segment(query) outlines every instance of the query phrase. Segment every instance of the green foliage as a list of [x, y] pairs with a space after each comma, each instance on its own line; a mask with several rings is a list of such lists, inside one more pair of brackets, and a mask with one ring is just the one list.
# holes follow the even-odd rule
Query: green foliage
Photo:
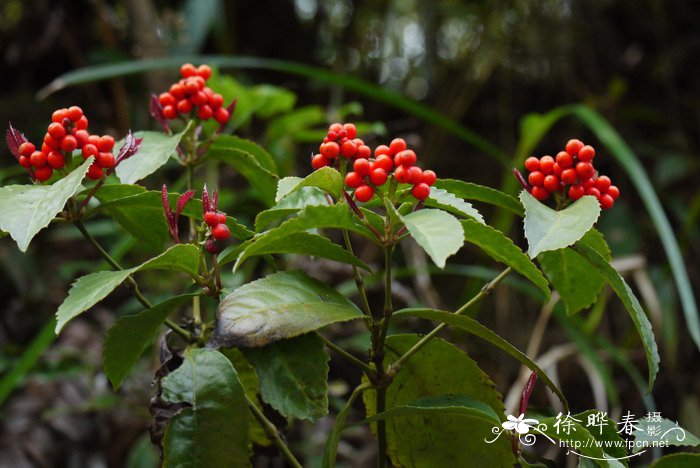
[[502, 208], [522, 217], [524, 216], [524, 210], [522, 204], [516, 199], [507, 194], [491, 188], [472, 183], [459, 180], [449, 179], [438, 179], [435, 183], [435, 188], [445, 190], [460, 198], [482, 202]]
[[172, 417], [168, 424], [163, 442], [164, 454], [163, 466], [224, 467], [246, 467], [251, 465], [248, 459], [248, 431], [249, 419], [244, 390], [230, 361], [218, 351], [202, 349], [187, 349], [184, 353], [182, 365], [162, 380], [162, 397], [165, 401], [187, 404]]
[[435, 209], [423, 209], [400, 217], [411, 235], [426, 252], [438, 267], [444, 268], [447, 258], [455, 253], [462, 247], [464, 234], [461, 224], [455, 217], [443, 211]]
[[324, 167], [314, 171], [305, 178], [301, 180], [294, 186], [290, 190], [288, 185], [292, 178], [286, 178], [285, 186], [280, 186], [277, 190], [276, 201], [283, 197], [288, 195], [304, 187], [316, 187], [321, 189], [337, 198], [339, 197], [343, 188], [343, 178], [336, 169], [329, 167]]
[[216, 346], [230, 347], [234, 346], [257, 347], [313, 331], [332, 323], [347, 321], [362, 317], [361, 311], [351, 302], [332, 288], [300, 271], [288, 271], [273, 274], [240, 287], [223, 299], [218, 307], [216, 328], [209, 341]]
[[[168, 162], [175, 152], [178, 145], [186, 133], [191, 130], [189, 125], [182, 131], [176, 134], [170, 135], [166, 135], [161, 132], [149, 131], [138, 132], [134, 133], [134, 137], [143, 139], [138, 152], [118, 165], [115, 171], [120, 181], [124, 184], [132, 184], [141, 180], [152, 174]], [[114, 146], [119, 147], [123, 146], [124, 140], [122, 140]]]
[[[409, 360], [386, 392], [386, 405], [390, 412], [407, 405], [415, 405], [421, 398], [446, 396], [467, 397], [480, 402], [498, 416], [485, 418], [483, 410], [477, 413], [447, 411], [417, 412], [386, 420], [388, 452], [395, 466], [445, 466], [451, 464], [462, 467], [510, 466], [514, 461], [508, 440], [504, 438], [493, 444], [486, 444], [483, 439], [491, 435], [491, 430], [505, 414], [502, 399], [489, 378], [469, 357], [453, 345], [439, 339], [434, 339]], [[420, 338], [414, 335], [396, 335], [387, 337], [385, 364], [389, 364], [418, 342]], [[375, 392], [369, 389], [363, 395], [369, 419], [376, 415]]]
[[116, 390], [118, 389], [133, 366], [149, 346], [153, 343], [164, 320], [175, 310], [198, 295], [200, 293], [191, 293], [173, 297], [161, 303], [134, 315], [130, 315], [119, 318], [108, 331], [105, 338], [103, 354], [103, 370]]
[[[267, 210], [262, 211], [256, 216], [255, 223], [255, 231], [260, 232], [271, 223], [274, 221], [296, 213], [300, 210], [307, 206], [312, 206], [327, 205], [327, 201], [324, 191], [316, 187], [303, 187], [277, 200], [277, 204]], [[288, 177], [280, 180], [278, 187], [278, 196], [280, 187], [286, 179], [291, 179]], [[301, 181], [302, 179], [294, 178]]]
[[700, 454], [694, 453], [676, 453], [662, 457], [654, 462], [649, 468], [696, 468], [700, 463]]
[[89, 158], [83, 164], [74, 170], [67, 176], [51, 185], [13, 185], [0, 187], [0, 230], [8, 233], [17, 243], [18, 247], [22, 252], [26, 252], [30, 242], [37, 233], [48, 225], [57, 213], [61, 212], [69, 198], [73, 196], [79, 189], [82, 181], [93, 159]]
[[243, 349], [244, 355], [254, 366], [260, 382], [259, 386], [262, 399], [284, 416], [313, 420], [325, 415], [328, 411], [327, 383], [329, 357], [325, 350], [323, 340], [313, 333], [304, 335], [270, 344], [260, 348]]
[[[700, 447], [700, 438], [699, 438], [686, 429], [682, 428], [679, 424], [666, 418], [660, 417], [656, 420], [647, 417], [639, 419], [634, 425], [635, 429], [633, 435], [636, 442], [644, 443], [651, 447], [653, 442], [663, 441], [669, 446], [677, 446]], [[634, 453], [639, 452], [642, 447], [635, 444]]]
[[589, 231], [600, 215], [600, 205], [595, 197], [585, 196], [575, 202], [565, 209], [557, 211], [550, 208], [536, 199], [530, 194], [523, 190], [520, 195], [520, 199], [525, 207], [524, 231], [529, 245], [528, 253], [531, 258], [535, 258], [542, 252], [556, 250], [570, 246], [583, 237], [585, 233]]
[[485, 223], [482, 216], [472, 205], [457, 197], [453, 194], [445, 190], [437, 188], [432, 188], [430, 192], [429, 198], [425, 200], [425, 205], [429, 207], [436, 207], [460, 216], [472, 218], [479, 222]]

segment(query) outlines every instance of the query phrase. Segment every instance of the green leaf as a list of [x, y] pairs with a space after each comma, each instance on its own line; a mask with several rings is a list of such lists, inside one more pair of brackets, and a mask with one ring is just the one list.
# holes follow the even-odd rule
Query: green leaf
[[462, 246], [464, 242], [464, 232], [461, 224], [455, 217], [443, 211], [435, 209], [422, 209], [401, 217], [409, 232], [416, 241], [426, 252], [438, 267], [444, 268], [447, 258], [457, 252]]
[[168, 424], [163, 441], [163, 467], [187, 466], [198, 467], [250, 467], [248, 448], [249, 444], [248, 435], [249, 416], [244, 390], [231, 363], [223, 354], [213, 350], [187, 348], [183, 356], [184, 360], [181, 366], [162, 380], [162, 399], [174, 403], [184, 403], [189, 404], [172, 417]]
[[430, 191], [430, 197], [424, 201], [426, 206], [439, 208], [457, 215], [472, 218], [482, 223], [485, 223], [482, 215], [472, 205], [457, 197], [453, 194], [445, 190], [433, 187]]
[[56, 313], [57, 324], [56, 329], [57, 334], [61, 331], [65, 324], [103, 299], [132, 274], [141, 270], [179, 270], [194, 276], [198, 273], [199, 257], [199, 249], [193, 244], [179, 244], [172, 247], [162, 254], [136, 267], [128, 269], [115, 271], [102, 271], [83, 276], [73, 283], [67, 297], [59, 307]]
[[555, 393], [565, 407], [568, 408], [568, 404], [562, 392], [553, 382], [546, 373], [523, 353], [509, 343], [494, 332], [470, 317], [432, 309], [404, 309], [393, 313], [396, 318], [411, 316], [437, 321], [456, 327], [482, 339], [497, 347], [508, 354], [533, 371], [537, 373], [538, 377]]
[[[324, 167], [314, 171], [286, 193], [285, 196], [304, 187], [316, 187], [321, 189], [337, 198], [339, 197], [343, 189], [344, 183], [343, 178], [337, 170], [331, 167]], [[278, 186], [277, 196], [279, 196], [280, 191]], [[284, 193], [285, 186], [282, 193]]]
[[149, 309], [144, 310], [137, 314], [120, 317], [108, 331], [104, 342], [103, 359], [103, 365], [104, 371], [115, 389], [119, 388], [124, 379], [146, 349], [153, 343], [164, 320], [176, 309], [201, 293], [193, 293], [173, 297]]
[[275, 202], [279, 202], [286, 196], [292, 192], [298, 184], [304, 180], [303, 178], [294, 176], [289, 176], [281, 179], [278, 182], [275, 199]]
[[[634, 424], [635, 428], [633, 434], [635, 441], [645, 445], [650, 448], [653, 442], [665, 441], [666, 446], [687, 446], [696, 447], [700, 446], [700, 439], [692, 433], [678, 425], [678, 423], [661, 417], [657, 419], [646, 417], [640, 419]], [[639, 452], [644, 446], [635, 444], [633, 451], [635, 453]]]
[[[492, 436], [491, 428], [498, 425], [504, 413], [502, 398], [489, 378], [472, 359], [452, 344], [437, 338], [431, 341], [406, 362], [386, 391], [386, 411], [402, 411], [401, 407], [412, 405], [421, 398], [446, 396], [466, 397], [480, 402], [498, 416], [486, 419], [481, 413], [476, 417], [471, 414], [455, 413], [428, 412], [387, 419], [386, 425], [388, 452], [394, 466], [446, 466], [465, 467], [510, 466], [515, 462], [508, 438], [502, 438], [489, 445], [483, 440]], [[422, 338], [415, 335], [396, 335], [387, 337], [385, 365], [389, 364], [406, 352]], [[368, 419], [376, 415], [376, 390], [369, 390], [363, 393]]]
[[[590, 306], [595, 302], [605, 282], [604, 278], [596, 269], [591, 269], [589, 263], [574, 249], [569, 247], [562, 249], [541, 253], [538, 257], [540, 265], [554, 287], [559, 294], [568, 314], [570, 315]], [[611, 258], [610, 252], [604, 237], [592, 227], [579, 242], [585, 243], [601, 254], [608, 262]]]
[[229, 140], [219, 139], [211, 145], [208, 151], [208, 156], [231, 166], [245, 178], [257, 192], [262, 201], [270, 206], [274, 205], [275, 194], [278, 180], [277, 175], [262, 166], [255, 155], [242, 150], [235, 146], [228, 146]]
[[469, 200], [473, 200], [490, 204], [502, 208], [522, 217], [524, 216], [524, 209], [521, 203], [513, 197], [507, 194], [492, 188], [472, 183], [451, 179], [437, 179], [434, 188], [443, 189], [453, 194], [458, 197]]
[[614, 268], [609, 264], [607, 260], [592, 248], [584, 243], [578, 242], [574, 247], [607, 281], [623, 303], [631, 318], [640, 337], [645, 350], [649, 372], [648, 383], [648, 391], [650, 392], [653, 387], [654, 380], [658, 372], [659, 358], [658, 351], [651, 325], [636, 297], [629, 286]]
[[370, 268], [365, 263], [339, 245], [322, 236], [305, 232], [297, 232], [289, 234], [282, 238], [273, 236], [263, 236], [255, 237], [240, 245], [240, 253], [233, 268], [234, 273], [245, 260], [253, 256], [272, 254], [300, 254], [330, 259], [362, 268], [370, 272]]
[[262, 399], [284, 416], [312, 420], [316, 419], [328, 413], [328, 405], [327, 386], [329, 357], [324, 348], [324, 340], [312, 333], [274, 343], [260, 348], [243, 349], [243, 353], [255, 368], [260, 382], [260, 391]]
[[451, 415], [464, 416], [483, 420], [498, 427], [501, 423], [499, 417], [493, 409], [484, 403], [465, 396], [457, 396], [449, 395], [447, 396], [432, 396], [420, 398], [408, 404], [393, 407], [384, 412], [375, 415], [355, 424], [365, 424], [374, 422], [385, 419], [410, 416]]
[[[311, 229], [330, 228], [346, 229], [363, 235], [371, 239], [376, 239], [368, 229], [360, 223], [347, 205], [343, 204], [330, 205], [309, 206], [298, 212], [297, 216], [283, 223], [279, 226], [257, 235], [254, 242], [261, 242], [267, 238], [284, 239], [291, 234], [306, 231]], [[219, 261], [220, 265], [235, 261], [242, 249], [239, 247], [232, 249], [220, 256]]]
[[273, 274], [240, 287], [225, 297], [218, 307], [216, 328], [210, 339], [210, 345], [227, 347], [257, 347], [313, 331], [332, 323], [341, 322], [363, 317], [362, 312], [350, 301], [332, 288], [300, 271], [286, 271]]
[[481, 249], [493, 259], [509, 266], [514, 270], [523, 275], [539, 288], [545, 295], [547, 301], [550, 296], [550, 292], [548, 284], [542, 273], [526, 255], [508, 238], [499, 231], [488, 225], [482, 224], [472, 220], [463, 220], [462, 222], [466, 241], [475, 245]]
[[238, 151], [252, 155], [261, 167], [271, 173], [276, 175], [278, 174], [277, 165], [271, 154], [262, 147], [252, 140], [244, 139], [234, 135], [220, 135], [217, 139], [215, 146], [223, 148]]
[[[296, 213], [307, 206], [316, 206], [328, 204], [325, 193], [321, 189], [314, 187], [304, 187], [281, 198], [276, 205], [269, 209], [258, 213], [255, 220], [255, 231], [260, 232], [272, 222], [283, 217]], [[278, 194], [279, 192], [279, 187], [282, 183], [281, 180], [278, 186]]]
[[[135, 132], [134, 137], [143, 139], [138, 152], [133, 156], [121, 162], [117, 167], [115, 171], [120, 181], [124, 184], [132, 184], [145, 178], [153, 173], [168, 162], [169, 158], [174, 154], [176, 149], [182, 138], [190, 128], [190, 125], [181, 132], [173, 135], [167, 135], [161, 132], [149, 131]], [[123, 139], [114, 146], [118, 147], [123, 146]]]
[[700, 464], [700, 454], [696, 453], [675, 453], [660, 458], [653, 463], [649, 468], [697, 468]]
[[40, 230], [49, 225], [54, 216], [62, 210], [68, 199], [78, 191], [92, 161], [90, 158], [80, 166], [65, 177], [59, 180], [52, 185], [11, 185], [0, 188], [0, 230], [7, 232], [16, 242], [21, 252], [26, 252], [29, 244], [33, 238]]
[[520, 194], [520, 199], [525, 207], [524, 233], [529, 245], [528, 253], [532, 259], [542, 252], [561, 249], [570, 246], [583, 237], [593, 226], [600, 214], [600, 204], [594, 196], [584, 196], [563, 210], [557, 211], [550, 208], [533, 197], [533, 196], [523, 189]]

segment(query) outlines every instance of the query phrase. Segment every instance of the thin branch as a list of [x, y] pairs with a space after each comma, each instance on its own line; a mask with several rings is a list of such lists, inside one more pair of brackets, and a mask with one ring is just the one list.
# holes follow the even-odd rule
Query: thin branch
[[369, 365], [353, 355], [343, 349], [335, 344], [327, 338], [323, 336], [319, 335], [323, 340], [326, 346], [348, 361], [359, 367], [369, 376], [375, 376], [375, 371]]
[[267, 436], [271, 438], [273, 442], [278, 448], [283, 456], [292, 467], [297, 468], [303, 468], [300, 462], [296, 458], [282, 438], [278, 429], [270, 420], [266, 418], [262, 411], [258, 408], [256, 404], [248, 395], [244, 393], [250, 410], [254, 416], [262, 426]]

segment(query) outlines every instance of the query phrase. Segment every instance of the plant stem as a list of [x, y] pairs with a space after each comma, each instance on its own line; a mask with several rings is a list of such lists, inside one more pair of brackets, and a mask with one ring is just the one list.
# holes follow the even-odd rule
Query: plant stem
[[359, 367], [369, 376], [375, 376], [375, 371], [369, 365], [353, 355], [343, 349], [335, 344], [330, 340], [323, 336], [319, 335], [324, 341], [326, 346], [330, 349], [334, 351], [342, 357], [348, 361], [354, 364]]
[[[113, 259], [109, 254], [87, 230], [82, 221], [77, 219], [72, 221], [85, 238], [112, 267], [115, 270], [122, 271], [123, 269], [116, 260]], [[148, 309], [154, 307], [143, 295], [140, 290], [137, 283], [130, 274], [125, 281], [127, 287], [141, 304]], [[166, 318], [163, 323], [189, 343], [193, 342], [192, 336], [189, 332], [170, 320]]]
[[[371, 308], [370, 308], [363, 280], [358, 268], [354, 265], [352, 266], [355, 282], [362, 301], [363, 310], [366, 316], [371, 317]], [[347, 229], [342, 229], [342, 233], [346, 248], [349, 253], [354, 255], [352, 246]]]
[[[391, 380], [398, 372], [403, 364], [431, 340], [448, 325], [443, 323], [435, 328], [389, 366], [387, 373]], [[484, 286], [479, 293], [474, 296], [453, 314], [460, 315], [484, 297], [490, 294], [496, 285], [506, 277], [511, 272], [511, 268], [509, 267], [504, 270], [495, 278]]]
[[267, 436], [271, 438], [274, 443], [278, 448], [283, 456], [292, 467], [297, 468], [303, 468], [300, 462], [296, 458], [282, 438], [278, 429], [272, 422], [267, 419], [261, 410], [257, 406], [255, 402], [246, 394], [245, 395], [249, 408], [254, 416], [262, 426]]

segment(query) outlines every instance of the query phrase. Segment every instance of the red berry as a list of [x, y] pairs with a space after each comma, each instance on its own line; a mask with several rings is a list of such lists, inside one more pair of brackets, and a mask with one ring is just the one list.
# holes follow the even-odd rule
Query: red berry
[[61, 123], [67, 116], [68, 109], [64, 108], [62, 109], [56, 110], [52, 115], [52, 122]]
[[611, 195], [607, 194], [603, 194], [599, 199], [600, 204], [603, 209], [609, 209], [613, 207], [615, 201]]
[[355, 197], [358, 201], [363, 202], [367, 202], [372, 198], [374, 194], [374, 190], [371, 186], [367, 185], [361, 185], [354, 190]]
[[391, 152], [389, 147], [385, 145], [380, 145], [375, 148], [374, 153], [375, 157], [379, 157], [381, 155], [387, 155], [391, 156]]
[[46, 166], [42, 166], [44, 167], [37, 168], [34, 172], [34, 177], [39, 181], [43, 182], [51, 178], [53, 171], [50, 167]]
[[197, 68], [193, 65], [190, 63], [184, 63], [180, 68], [180, 73], [183, 78], [185, 78], [193, 76], [197, 74]]
[[167, 119], [171, 120], [176, 118], [177, 116], [177, 111], [175, 107], [171, 105], [170, 105], [163, 107], [163, 116]]
[[557, 154], [556, 159], [556, 163], [563, 169], [569, 168], [573, 166], [573, 158], [569, 153], [565, 151], [562, 151]]
[[31, 154], [30, 158], [29, 158], [31, 166], [38, 168], [45, 166], [46, 166], [47, 162], [47, 155], [44, 153], [39, 151], [35, 151], [35, 152]]
[[85, 130], [77, 130], [74, 135], [76, 139], [77, 143], [77, 147], [80, 148], [84, 147], [85, 145], [89, 143], [89, 133]]
[[205, 80], [207, 80], [211, 77], [212, 71], [211, 67], [205, 64], [198, 66], [196, 73], [199, 76]]
[[319, 169], [323, 167], [331, 165], [331, 161], [326, 157], [321, 154], [316, 154], [312, 159], [311, 163], [313, 168], [315, 169]]
[[53, 122], [48, 126], [47, 133], [54, 139], [59, 140], [63, 138], [66, 134], [66, 130], [64, 126], [59, 123]]
[[191, 103], [196, 106], [201, 106], [208, 103], [208, 98], [206, 94], [202, 91], [198, 91], [192, 95], [190, 99]]
[[337, 132], [338, 136], [341, 140], [341, 143], [347, 139], [347, 131], [344, 129], [342, 129]]
[[218, 107], [214, 112], [214, 118], [217, 122], [221, 124], [225, 124], [229, 119], [230, 115], [228, 110], [222, 107]]
[[384, 169], [388, 174], [394, 167], [393, 161], [391, 157], [387, 155], [381, 155], [376, 158], [375, 163], [375, 168], [380, 168]]
[[96, 158], [96, 161], [99, 166], [104, 169], [109, 169], [115, 166], [115, 158], [113, 154], [109, 152], [99, 152]]
[[230, 235], [230, 230], [226, 224], [217, 224], [212, 230], [212, 236], [215, 240], [220, 241], [226, 240]]
[[219, 253], [219, 249], [217, 244], [215, 240], [211, 239], [207, 239], [205, 242], [205, 248], [207, 252], [213, 255], [215, 255]]
[[96, 180], [100, 179], [104, 177], [104, 173], [102, 168], [98, 165], [98, 164], [94, 163], [90, 165], [90, 166], [87, 173], [87, 177], [92, 180]]
[[216, 93], [209, 97], [209, 103], [212, 108], [217, 108], [222, 106], [223, 104], [223, 98], [221, 94]]
[[589, 145], [586, 145], [581, 148], [578, 153], [578, 157], [580, 161], [586, 162], [590, 162], [595, 156], [595, 151], [593, 147]]
[[555, 176], [560, 177], [563, 170], [563, 169], [559, 164], [555, 162], [552, 168], [552, 172]]
[[22, 156], [24, 156], [29, 157], [36, 149], [35, 145], [33, 143], [29, 142], [23, 142], [19, 147], [19, 151]]
[[426, 184], [421, 182], [417, 184], [412, 188], [411, 192], [414, 197], [418, 200], [424, 200], [429, 197], [430, 191], [430, 187]]
[[574, 184], [577, 180], [578, 177], [575, 169], [571, 168], [570, 168], [563, 170], [561, 174], [561, 180], [566, 184]]
[[553, 171], [553, 167], [555, 163], [555, 159], [550, 156], [543, 156], [540, 160], [540, 169], [542, 173], [547, 174], [551, 174]]
[[394, 172], [394, 176], [399, 183], [407, 183], [409, 182], [411, 178], [411, 174], [410, 169], [405, 167], [406, 166], [398, 166]]
[[[42, 143], [41, 151], [47, 154], [53, 150], [58, 148], [53, 148], [49, 146], [45, 143]], [[28, 155], [27, 157], [29, 157]]]
[[420, 168], [416, 166], [412, 166], [411, 168], [410, 166], [410, 179], [409, 183], [410, 183], [414, 185], [421, 183], [422, 183], [423, 176], [423, 172]]
[[207, 225], [211, 227], [214, 227], [220, 224], [217, 213], [215, 212], [208, 212], [204, 214], [204, 220]]
[[85, 159], [86, 159], [91, 156], [95, 156], [97, 155], [99, 151], [96, 145], [89, 143], [85, 145], [84, 145], [82, 149], [82, 154], [84, 158]]
[[584, 145], [580, 140], [576, 139], [572, 139], [567, 142], [567, 143], [565, 148], [566, 152], [572, 156], [576, 156], [578, 155], [580, 150]]
[[400, 159], [401, 165], [410, 167], [416, 163], [417, 157], [414, 151], [410, 150], [403, 150], [395, 156]]
[[598, 199], [599, 199], [601, 195], [600, 191], [596, 188], [595, 187], [591, 187], [586, 189], [586, 195], [590, 195], [595, 197]]
[[387, 181], [388, 177], [388, 172], [381, 168], [375, 168], [370, 174], [370, 181], [376, 186], [381, 186]]
[[544, 173], [539, 171], [534, 171], [536, 172], [531, 172], [528, 177], [528, 181], [533, 187], [542, 186], [544, 182], [545, 177]]
[[338, 137], [337, 133], [330, 131], [328, 131], [326, 137], [328, 141], [335, 141]]
[[185, 97], [185, 87], [180, 84], [177, 83], [172, 85], [169, 89], [169, 93], [177, 100], [179, 100]]
[[27, 168], [31, 167], [30, 157], [26, 156], [23, 155], [19, 157], [19, 164], [23, 167]]
[[200, 89], [198, 82], [193, 79], [191, 80], [187, 80], [184, 86], [185, 92], [188, 95], [193, 95], [199, 91]]
[[87, 118], [84, 114], [76, 123], [76, 129], [81, 130], [86, 130], [88, 126], [88, 120]]
[[343, 125], [343, 130], [345, 130], [346, 134], [349, 139], [354, 139], [357, 135], [357, 130], [355, 125], [351, 123], [347, 123]]
[[558, 190], [559, 190], [559, 180], [557, 176], [553, 175], [549, 175], [545, 177], [543, 184], [544, 188], [548, 190], [550, 192], [554, 192]]
[[620, 192], [617, 186], [612, 185], [608, 188], [607, 193], [607, 194], [611, 196], [614, 199], [612, 200], [617, 200], [620, 194]]
[[209, 105], [202, 105], [198, 110], [197, 115], [199, 119], [204, 120], [208, 120], [212, 117], [214, 113], [212, 109]]
[[354, 170], [358, 175], [363, 176], [369, 175], [371, 170], [370, 162], [366, 159], [356, 159], [353, 165]]
[[354, 142], [353, 142], [349, 140], [342, 143], [342, 144], [340, 148], [340, 155], [346, 158], [350, 158], [354, 156], [357, 152], [357, 147]]
[[333, 159], [339, 155], [340, 151], [340, 146], [335, 142], [329, 142], [321, 145], [320, 150], [321, 154], [322, 154], [328, 158]]
[[593, 178], [591, 178], [584, 180], [582, 183], [583, 187], [586, 189], [593, 187], [595, 182]]
[[609, 177], [605, 176], [599, 176], [595, 181], [595, 187], [602, 193], [606, 193], [610, 187], [611, 185], [611, 181]]
[[527, 158], [525, 162], [525, 168], [529, 171], [531, 172], [540, 170], [540, 160], [536, 157], [532, 156], [528, 158]]
[[405, 150], [406, 150], [407, 146], [405, 140], [404, 140], [400, 138], [395, 138], [390, 144], [390, 150], [391, 154], [396, 154]]
[[579, 185], [572, 185], [569, 189], [568, 194], [569, 198], [574, 201], [579, 199], [584, 196], [585, 192], [585, 190], [583, 186]]
[[331, 131], [337, 134], [342, 130], [343, 130], [343, 128], [342, 124], [338, 123], [334, 123], [329, 126], [329, 131]]
[[113, 137], [109, 135], [105, 135], [101, 137], [100, 138], [96, 148], [98, 148], [100, 152], [104, 152], [111, 151], [114, 146], [115, 142], [115, 141]]
[[595, 172], [593, 165], [587, 162], [578, 162], [576, 165], [576, 172], [582, 180], [587, 180], [594, 176]]
[[356, 188], [364, 184], [364, 180], [363, 177], [356, 172], [348, 172], [345, 178], [345, 183], [348, 187], [355, 188]]
[[175, 97], [173, 95], [168, 92], [165, 92], [160, 94], [158, 98], [161, 105], [164, 106], [175, 105], [176, 101]]
[[100, 138], [100, 136], [98, 135], [90, 135], [88, 141], [89, 144], [92, 144], [96, 146], [96, 148], [99, 142]]
[[80, 107], [76, 106], [72, 106], [67, 110], [66, 117], [71, 120], [71, 121], [76, 122], [81, 119], [83, 115], [83, 111]]
[[47, 162], [50, 167], [54, 169], [59, 169], [65, 166], [65, 158], [63, 154], [59, 152], [53, 151], [48, 154], [47, 158]]
[[225, 224], [227, 220], [227, 215], [223, 213], [217, 213], [217, 216], [220, 224]]
[[550, 196], [550, 192], [548, 192], [544, 187], [538, 186], [534, 186], [536, 187], [532, 187], [532, 189], [531, 193], [536, 199], [541, 200], [539, 201], [545, 200]]
[[54, 149], [58, 149], [60, 146], [60, 140], [56, 140], [54, 139], [47, 133], [44, 138], [43, 142], [49, 147]]
[[357, 146], [357, 152], [355, 156], [354, 157], [367, 159], [371, 157], [371, 150], [369, 146], [362, 144], [361, 144]]
[[424, 170], [422, 176], [422, 182], [428, 185], [428, 186], [432, 186], [435, 182], [437, 178], [437, 177], [434, 171], [430, 170]]
[[191, 102], [187, 99], [182, 99], [177, 103], [176, 107], [179, 113], [182, 114], [187, 114], [191, 112], [193, 107]]

